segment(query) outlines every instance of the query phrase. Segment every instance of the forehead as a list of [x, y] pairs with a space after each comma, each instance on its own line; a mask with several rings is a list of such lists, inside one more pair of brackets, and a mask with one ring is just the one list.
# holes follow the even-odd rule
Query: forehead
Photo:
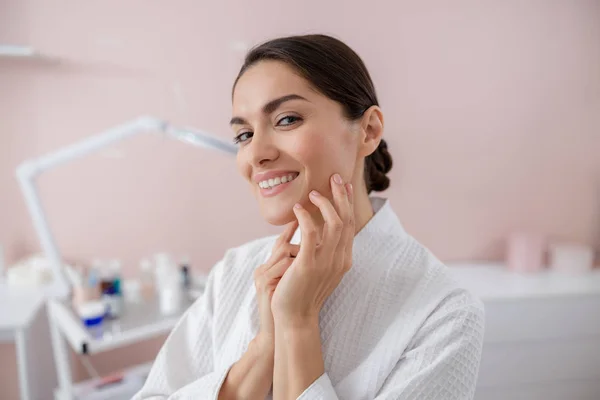
[[316, 93], [305, 79], [298, 74], [293, 68], [282, 62], [281, 61], [262, 61], [249, 68], [238, 81], [233, 94], [232, 106], [234, 113], [252, 112], [258, 109], [271, 100], [283, 96], [291, 94], [297, 94], [305, 98], [314, 97]]

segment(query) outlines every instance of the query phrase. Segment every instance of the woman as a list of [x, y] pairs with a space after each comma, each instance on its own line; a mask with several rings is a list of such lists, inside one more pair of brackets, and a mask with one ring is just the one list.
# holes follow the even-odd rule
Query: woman
[[387, 201], [367, 194], [387, 189], [392, 161], [382, 137], [384, 121], [371, 78], [359, 56], [342, 42], [322, 34], [274, 39], [250, 51], [233, 86], [231, 125], [239, 148], [237, 159], [239, 170], [257, 199], [261, 213], [270, 224], [287, 226], [281, 236], [260, 239], [228, 251], [223, 259], [211, 270], [204, 295], [190, 308], [166, 340], [137, 399], [445, 399], [469, 399], [473, 397], [483, 338], [483, 309], [480, 302], [450, 279], [446, 267], [405, 231]]

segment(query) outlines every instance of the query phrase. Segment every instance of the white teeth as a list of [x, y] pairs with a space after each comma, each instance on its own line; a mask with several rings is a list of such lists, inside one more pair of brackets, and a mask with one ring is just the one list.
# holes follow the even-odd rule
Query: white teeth
[[286, 176], [278, 177], [275, 178], [262, 181], [259, 182], [259, 187], [263, 189], [267, 189], [272, 188], [279, 185], [283, 183], [286, 183], [292, 181], [298, 175], [293, 173]]

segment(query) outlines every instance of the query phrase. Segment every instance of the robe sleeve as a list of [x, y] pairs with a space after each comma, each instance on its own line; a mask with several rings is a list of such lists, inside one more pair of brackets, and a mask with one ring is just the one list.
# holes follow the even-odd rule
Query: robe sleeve
[[[484, 313], [483, 304], [466, 292], [460, 292], [446, 298], [427, 319], [412, 341], [411, 345], [402, 356], [386, 379], [374, 400], [472, 400], [474, 395], [482, 351], [484, 330]], [[335, 400], [339, 399], [327, 374], [325, 373], [315, 380], [296, 400]], [[375, 367], [372, 374], [378, 373]]]

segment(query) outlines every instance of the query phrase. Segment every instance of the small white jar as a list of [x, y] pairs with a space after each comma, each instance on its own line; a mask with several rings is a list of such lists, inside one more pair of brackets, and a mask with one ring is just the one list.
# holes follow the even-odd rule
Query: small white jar
[[592, 270], [594, 261], [594, 249], [585, 245], [570, 243], [555, 243], [550, 246], [550, 268], [551, 270], [563, 273], [573, 273], [577, 274], [582, 273], [586, 273]]

